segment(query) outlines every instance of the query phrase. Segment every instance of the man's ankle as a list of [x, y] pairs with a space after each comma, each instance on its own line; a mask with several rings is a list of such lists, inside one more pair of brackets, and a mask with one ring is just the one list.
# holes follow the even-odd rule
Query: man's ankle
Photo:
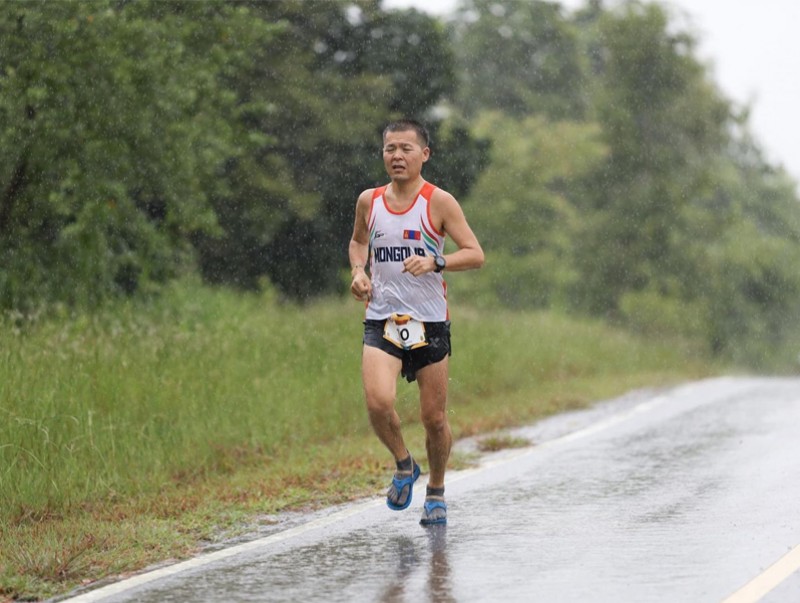
[[413, 468], [413, 461], [410, 452], [405, 459], [396, 461], [396, 466], [398, 471], [411, 471]]
[[445, 490], [444, 486], [440, 487], [434, 487], [426, 486], [426, 497], [434, 497], [443, 498]]

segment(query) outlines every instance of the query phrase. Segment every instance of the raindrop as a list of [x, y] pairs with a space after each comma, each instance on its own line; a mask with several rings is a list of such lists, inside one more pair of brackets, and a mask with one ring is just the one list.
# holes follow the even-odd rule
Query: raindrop
[[342, 50], [337, 50], [334, 54], [333, 59], [338, 63], [342, 63], [346, 61], [350, 58], [350, 54], [346, 51]]
[[345, 10], [345, 16], [348, 22], [352, 25], [360, 25], [363, 21], [363, 13], [359, 6], [353, 5], [349, 5]]
[[506, 13], [506, 7], [499, 3], [496, 3], [491, 5], [489, 9], [492, 15], [499, 17], [503, 17]]
[[464, 13], [463, 17], [463, 21], [468, 24], [477, 23], [480, 19], [480, 13], [476, 10], [469, 10]]

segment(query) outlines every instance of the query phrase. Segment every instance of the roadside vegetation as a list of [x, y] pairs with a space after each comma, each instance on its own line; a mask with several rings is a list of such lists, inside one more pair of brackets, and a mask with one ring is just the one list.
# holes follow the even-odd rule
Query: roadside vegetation
[[[387, 181], [379, 155], [381, 129], [389, 120], [412, 115], [428, 124], [434, 144], [423, 176], [457, 196], [487, 255], [485, 269], [447, 279], [455, 331], [449, 415], [456, 437], [487, 434], [645, 386], [652, 387], [732, 370], [797, 373], [800, 344], [800, 215], [796, 182], [767, 159], [749, 130], [749, 110], [726, 99], [695, 52], [697, 38], [656, 2], [587, 2], [578, 11], [540, 0], [462, 0], [448, 20], [413, 10], [387, 11], [378, 0], [164, 1], [7, 2], [0, 14], [0, 430], [0, 598], [39, 599], [88, 582], [198, 552], [205, 544], [250, 531], [280, 511], [330, 504], [383, 492], [391, 466], [366, 421], [359, 378], [362, 307], [339, 297], [346, 289], [347, 249], [357, 194]], [[412, 448], [423, 449], [414, 386], [400, 385], [400, 408]], [[486, 449], [522, 444], [494, 435], [485, 442]]]
[[[0, 594], [8, 598], [35, 599], [62, 593], [81, 583], [140, 569], [151, 563], [188, 556], [215, 542], [258, 526], [280, 510], [316, 507], [383, 493], [391, 464], [369, 429], [359, 379], [362, 306], [354, 301], [329, 298], [302, 307], [280, 303], [272, 293], [244, 295], [184, 282], [148, 302], [116, 302], [96, 313], [37, 320], [6, 315], [0, 329], [0, 571]], [[482, 311], [459, 302], [453, 307], [454, 347], [449, 415], [457, 438], [527, 423], [556, 412], [580, 408], [631, 389], [692, 379], [717, 371], [688, 340], [670, 339], [653, 343], [595, 321], [546, 312]], [[424, 450], [415, 386], [401, 383], [398, 406], [413, 450]]]

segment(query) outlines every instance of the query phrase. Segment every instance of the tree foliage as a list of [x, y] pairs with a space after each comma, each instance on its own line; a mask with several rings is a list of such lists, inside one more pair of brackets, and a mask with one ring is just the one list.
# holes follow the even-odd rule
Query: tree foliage
[[169, 279], [195, 271], [209, 283], [255, 290], [268, 281], [294, 301], [339, 289], [357, 194], [386, 180], [380, 158], [380, 133], [387, 120], [409, 115], [427, 122], [434, 142], [424, 176], [458, 196], [488, 254], [488, 268], [453, 285], [469, 290], [471, 300], [520, 307], [556, 307], [603, 316], [653, 334], [680, 333], [704, 340], [712, 352], [760, 363], [800, 337], [800, 272], [800, 211], [794, 182], [765, 160], [748, 129], [747, 113], [724, 98], [695, 54], [695, 39], [675, 26], [659, 4], [629, 1], [608, 8], [598, 0], [571, 14], [556, 2], [533, 0], [462, 0], [450, 19], [438, 19], [414, 10], [387, 11], [378, 0], [209, 0], [205, 2], [77, 0], [8, 3], [0, 15], [0, 305], [25, 312], [51, 303], [92, 307], [108, 297], [154, 291]]
[[578, 117], [584, 112], [586, 100], [583, 95], [584, 73], [576, 29], [570, 25], [560, 4], [538, 0], [465, 0], [460, 5], [453, 31], [461, 83], [458, 95], [458, 103], [469, 116], [482, 109], [498, 110], [516, 118], [540, 112], [556, 119]]
[[[381, 127], [390, 118], [406, 114], [421, 117], [456, 84], [444, 27], [433, 18], [411, 10], [386, 14], [374, 0], [349, 3], [287, 0], [276, 2], [121, 2], [105, 0], [65, 3], [18, 3], [0, 16], [0, 52], [5, 60], [0, 77], [0, 145], [5, 173], [0, 172], [0, 305], [22, 309], [53, 301], [92, 306], [111, 295], [147, 290], [195, 266], [207, 281], [255, 290], [268, 277], [290, 298], [301, 299], [337, 288], [357, 193], [384, 179], [379, 152]], [[440, 151], [454, 144], [454, 156], [479, 166], [486, 149], [461, 125], [430, 118], [432, 132], [442, 132]], [[464, 191], [473, 181], [446, 159], [435, 167], [437, 175]]]
[[[289, 297], [300, 300], [339, 287], [338, 268], [342, 263], [352, 226], [354, 201], [362, 189], [381, 183], [385, 177], [380, 159], [380, 131], [388, 120], [399, 115], [423, 115], [454, 86], [453, 66], [444, 28], [433, 18], [411, 10], [385, 14], [374, 1], [346, 4], [322, 1], [249, 2], [252, 12], [266, 22], [286, 25], [275, 39], [275, 46], [256, 48], [250, 67], [237, 72], [228, 82], [239, 98], [246, 99], [247, 109], [242, 111], [242, 126], [256, 135], [268, 135], [270, 141], [254, 154], [230, 165], [230, 195], [214, 200], [224, 233], [197, 239], [203, 273], [210, 280], [254, 289], [265, 275]], [[465, 160], [479, 166], [484, 149], [463, 126], [430, 120], [438, 155], [446, 160], [431, 162], [438, 181], [466, 191], [472, 180], [460, 171]], [[281, 170], [283, 186], [276, 189], [269, 181], [260, 186], [261, 174]], [[452, 139], [453, 154], [446, 152]]]
[[243, 49], [237, 47], [244, 30], [248, 40], [268, 44], [275, 27], [262, 23], [254, 28], [244, 10], [207, 3], [161, 4], [100, 2], [20, 3], [6, 6], [0, 17], [0, 54], [4, 59], [0, 81], [0, 151], [4, 168], [0, 190], [0, 303], [7, 307], [29, 307], [47, 299], [93, 305], [113, 292], [130, 292], [164, 280], [185, 265], [189, 233], [215, 231], [218, 222], [208, 199], [225, 188], [218, 175], [225, 160], [241, 154], [231, 119], [235, 99], [217, 86], [218, 76]]
[[[468, 115], [478, 116], [476, 129], [493, 140], [492, 159], [469, 199], [478, 232], [487, 246], [489, 264], [498, 263], [498, 272], [479, 275], [470, 292], [473, 299], [490, 298], [513, 306], [567, 307], [616, 320], [651, 334], [682, 334], [705, 341], [710, 350], [736, 359], [764, 364], [797, 338], [800, 307], [796, 301], [800, 275], [793, 268], [798, 247], [797, 227], [800, 211], [794, 186], [780, 170], [767, 165], [747, 130], [746, 116], [722, 96], [694, 54], [695, 40], [669, 22], [668, 13], [655, 3], [627, 2], [610, 10], [595, 0], [569, 18], [561, 15], [558, 5], [463, 0], [452, 29], [464, 81], [455, 104]], [[530, 67], [546, 55], [554, 23], [561, 39], [551, 63], [580, 68], [580, 76], [554, 87], [530, 79], [540, 74]], [[500, 117], [486, 118], [485, 110], [500, 110]], [[560, 114], [547, 99], [560, 103]]]
[[502, 302], [513, 307], [547, 307], [564, 302], [562, 293], [576, 275], [567, 266], [581, 220], [569, 182], [582, 177], [602, 159], [606, 153], [597, 125], [572, 122], [552, 122], [540, 116], [531, 116], [519, 121], [499, 112], [484, 112], [475, 123], [476, 134], [491, 141], [490, 163], [472, 190], [469, 208], [475, 231], [486, 251], [490, 262], [499, 265], [496, 271], [485, 271], [479, 278], [487, 279]]
[[642, 289], [659, 280], [675, 277], [671, 262], [680, 254], [674, 234], [680, 230], [684, 205], [699, 192], [709, 166], [706, 157], [722, 152], [727, 139], [726, 131], [730, 113], [724, 103], [715, 97], [705, 78], [704, 70], [691, 54], [691, 40], [683, 35], [669, 33], [665, 13], [656, 6], [630, 5], [620, 13], [605, 14], [600, 25], [605, 57], [604, 67], [597, 77], [596, 112], [609, 152], [608, 159], [591, 174], [586, 199], [594, 214], [583, 226], [577, 258], [582, 278], [578, 294], [591, 310], [598, 312], [616, 311], [620, 295], [626, 291]]

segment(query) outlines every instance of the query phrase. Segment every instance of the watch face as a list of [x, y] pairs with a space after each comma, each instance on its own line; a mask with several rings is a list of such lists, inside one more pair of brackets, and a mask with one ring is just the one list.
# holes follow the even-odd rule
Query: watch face
[[440, 271], [445, 268], [446, 262], [442, 256], [437, 256], [435, 257], [435, 261], [436, 271]]

